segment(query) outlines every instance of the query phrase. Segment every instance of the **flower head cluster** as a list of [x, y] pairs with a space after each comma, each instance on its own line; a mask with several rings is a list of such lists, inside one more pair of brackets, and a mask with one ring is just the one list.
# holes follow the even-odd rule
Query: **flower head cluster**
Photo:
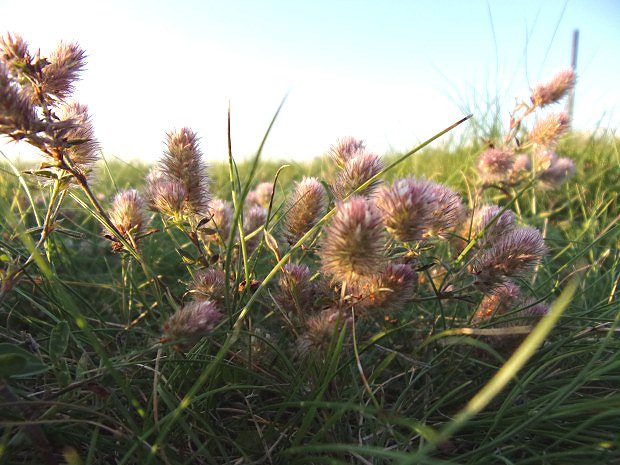
[[[374, 154], [362, 151], [358, 151], [350, 158], [346, 160], [341, 171], [340, 171], [332, 188], [335, 196], [341, 200], [348, 196], [382, 170], [383, 164], [380, 158]], [[356, 193], [358, 195], [369, 196], [374, 192], [381, 182], [381, 179], [374, 179], [367, 187]]]
[[576, 75], [573, 69], [568, 69], [558, 72], [550, 82], [535, 87], [532, 92], [531, 101], [535, 106], [541, 107], [555, 103], [562, 99], [575, 84], [576, 79]]
[[277, 304], [285, 311], [293, 311], [303, 319], [313, 308], [313, 297], [315, 289], [311, 277], [310, 269], [306, 265], [289, 263], [282, 268], [282, 273], [279, 279], [279, 289], [275, 297]]
[[554, 113], [536, 123], [529, 134], [529, 140], [534, 143], [540, 146], [549, 147], [556, 143], [559, 137], [569, 129], [569, 116], [565, 113]]
[[310, 317], [306, 322], [306, 330], [300, 337], [297, 342], [297, 353], [302, 359], [312, 358], [320, 360], [327, 354], [328, 350], [338, 336], [338, 333], [343, 330], [348, 330], [352, 323], [351, 315], [336, 308], [330, 308]]
[[196, 274], [190, 289], [196, 301], [212, 300], [220, 304], [224, 302], [225, 298], [225, 275], [222, 269], [216, 268], [210, 268]]
[[208, 300], [196, 301], [190, 302], [176, 312], [168, 319], [163, 328], [163, 332], [165, 341], [178, 342], [190, 344], [205, 336], [209, 335], [222, 318], [222, 314], [214, 301]]
[[373, 279], [369, 287], [371, 292], [368, 300], [367, 307], [372, 308], [379, 308], [387, 312], [400, 310], [407, 301], [413, 297], [414, 287], [417, 280], [417, 275], [413, 269], [408, 264], [387, 264], [379, 276]]
[[[250, 253], [256, 249], [261, 239], [262, 234], [258, 230], [265, 224], [267, 217], [267, 209], [258, 205], [254, 205], [248, 209], [245, 213], [243, 227], [244, 234], [246, 237], [246, 250]], [[247, 235], [253, 235], [248, 238]]]
[[338, 140], [335, 144], [330, 147], [328, 154], [332, 159], [340, 168], [344, 168], [347, 161], [365, 150], [364, 142], [351, 137], [346, 137]]
[[543, 256], [548, 250], [539, 231], [533, 228], [523, 227], [510, 230], [493, 241], [488, 249], [482, 251], [475, 257], [472, 268], [472, 272], [476, 277], [476, 284], [482, 289], [492, 289], [508, 281], [512, 278], [523, 277], [539, 265]]
[[211, 217], [206, 224], [206, 227], [218, 232], [207, 235], [207, 240], [212, 241], [222, 240], [225, 242], [228, 240], [231, 230], [233, 215], [233, 211], [230, 202], [225, 201], [217, 198], [211, 200], [209, 208]]
[[337, 281], [344, 282], [357, 282], [364, 281], [380, 273], [383, 264], [385, 260], [384, 249], [385, 236], [383, 227], [381, 214], [372, 201], [361, 197], [352, 197], [346, 202], [338, 202], [334, 216], [331, 222], [324, 230], [324, 236], [320, 251], [321, 262], [323, 271]]
[[252, 206], [257, 205], [268, 209], [274, 191], [273, 188], [273, 184], [269, 182], [262, 182], [257, 185], [254, 190], [249, 192], [246, 198], [246, 206]]
[[398, 241], [407, 242], [419, 241], [432, 236], [442, 236], [461, 221], [464, 210], [463, 206], [458, 195], [444, 186], [432, 182], [410, 178], [397, 180], [392, 186], [382, 188], [377, 197], [377, 206], [381, 211], [387, 231]]
[[70, 96], [74, 90], [74, 84], [85, 67], [85, 52], [75, 43], [60, 43], [56, 50], [49, 56], [49, 64], [43, 68], [42, 91], [46, 94], [57, 98], [63, 100]]
[[[140, 231], [147, 222], [145, 215], [143, 199], [137, 190], [133, 189], [129, 189], [120, 192], [116, 195], [113, 201], [112, 207], [109, 213], [109, 218], [120, 233], [126, 237], [129, 233], [135, 238], [139, 235]], [[109, 235], [111, 232], [106, 230]]]
[[[168, 214], [172, 211], [175, 216], [183, 214], [194, 216], [207, 216], [211, 196], [208, 185], [208, 177], [202, 159], [202, 153], [198, 146], [198, 135], [189, 128], [183, 128], [179, 131], [168, 133], [167, 138], [167, 149], [158, 167], [158, 174], [148, 179], [149, 183], [148, 191], [150, 196], [150, 203], [154, 208], [163, 207], [159, 212]], [[178, 207], [179, 196], [183, 199], [179, 210], [172, 210]], [[158, 198], [161, 194], [164, 198]]]
[[326, 194], [325, 189], [318, 179], [313, 177], [304, 177], [300, 182], [296, 183], [295, 190], [288, 203], [285, 212], [286, 212], [283, 235], [290, 244], [294, 244], [316, 224], [326, 211]]
[[512, 150], [504, 148], [488, 148], [479, 157], [477, 165], [478, 174], [483, 182], [490, 183], [504, 181], [512, 169], [514, 162], [514, 154]]
[[88, 113], [88, 106], [73, 102], [70, 102], [61, 104], [60, 109], [61, 120], [67, 121], [67, 129], [62, 133], [67, 142], [66, 153], [79, 170], [84, 174], [88, 172], [98, 159], [99, 144], [95, 138], [93, 125]]

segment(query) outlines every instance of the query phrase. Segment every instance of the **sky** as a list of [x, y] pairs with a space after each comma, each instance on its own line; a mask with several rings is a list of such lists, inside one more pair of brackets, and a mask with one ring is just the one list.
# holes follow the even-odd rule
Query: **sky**
[[[154, 161], [163, 153], [165, 133], [187, 126], [198, 132], [206, 160], [222, 161], [227, 157], [227, 110], [230, 101], [233, 154], [240, 159], [254, 154], [281, 100], [287, 99], [263, 150], [266, 157], [299, 161], [323, 154], [338, 138], [350, 135], [365, 141], [368, 149], [379, 154], [405, 151], [471, 112], [479, 122], [491, 117], [487, 103], [497, 100], [501, 107], [500, 115], [506, 122], [516, 99], [528, 100], [532, 86], [549, 80], [557, 70], [569, 67], [573, 29], [580, 29], [574, 127], [582, 131], [620, 126], [620, 0], [575, 0], [521, 1], [488, 0], [332, 1], [256, 0], [134, 1], [0, 0], [0, 33], [17, 32], [34, 48], [49, 54], [60, 41], [76, 41], [88, 52], [87, 66], [74, 98], [89, 107], [104, 156]], [[0, 149], [11, 156], [28, 154], [26, 146], [0, 140]]]

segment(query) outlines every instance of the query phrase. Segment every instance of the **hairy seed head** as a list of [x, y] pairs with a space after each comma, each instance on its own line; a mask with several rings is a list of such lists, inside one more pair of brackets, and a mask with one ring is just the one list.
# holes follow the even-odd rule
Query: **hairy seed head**
[[293, 312], [303, 319], [305, 315], [311, 312], [314, 304], [313, 299], [315, 289], [314, 284], [310, 279], [312, 275], [307, 265], [290, 263], [283, 266], [279, 281], [279, 288], [275, 298], [278, 304], [284, 311]]
[[323, 271], [338, 281], [345, 282], [354, 282], [363, 281], [379, 274], [385, 259], [384, 250], [385, 236], [380, 213], [372, 201], [364, 198], [353, 196], [345, 203], [339, 202], [331, 222], [325, 229], [320, 254]]
[[273, 193], [273, 184], [269, 182], [263, 182], [257, 185], [255, 189], [249, 192], [246, 198], [246, 206], [251, 206], [258, 205], [268, 209]]
[[[333, 186], [333, 191], [336, 198], [342, 200], [348, 195], [375, 175], [380, 172], [383, 167], [383, 163], [377, 155], [359, 151], [356, 155], [346, 161]], [[381, 179], [375, 179], [372, 183], [362, 190], [355, 195], [370, 196], [381, 183]]]
[[196, 273], [194, 280], [190, 288], [192, 292], [194, 300], [199, 301], [212, 300], [217, 303], [222, 304], [225, 299], [225, 276], [224, 271], [218, 268], [209, 268], [209, 269]]
[[542, 107], [557, 102], [564, 97], [571, 88], [575, 85], [576, 79], [576, 75], [573, 69], [566, 69], [557, 73], [551, 81], [545, 84], [536, 86], [532, 91], [531, 100], [535, 106]]
[[94, 128], [88, 113], [88, 106], [75, 102], [69, 102], [60, 105], [60, 116], [61, 120], [67, 122], [67, 129], [63, 135], [67, 145], [66, 152], [81, 172], [85, 174], [90, 171], [99, 158], [99, 154], [100, 146], [94, 135]]
[[79, 77], [85, 66], [85, 52], [75, 43], [60, 43], [56, 50], [49, 56], [49, 64], [43, 68], [43, 72], [42, 89], [45, 94], [54, 96], [62, 101], [67, 98], [73, 93], [75, 82]]
[[192, 342], [209, 335], [222, 318], [222, 314], [214, 301], [208, 299], [201, 301], [193, 301], [188, 303], [176, 312], [168, 319], [163, 328], [164, 337], [168, 341]]
[[476, 277], [476, 284], [482, 289], [491, 289], [509, 280], [509, 278], [524, 277], [540, 263], [543, 255], [547, 252], [547, 248], [539, 231], [533, 228], [525, 227], [523, 228], [516, 228], [497, 238], [488, 250], [482, 250], [474, 260], [472, 268], [473, 273]]
[[12, 79], [8, 68], [3, 61], [0, 60], [0, 134], [10, 134], [16, 131], [28, 131], [32, 125], [36, 118], [31, 96], [26, 89], [17, 85]]
[[529, 134], [529, 140], [537, 145], [547, 147], [551, 146], [557, 142], [558, 138], [568, 130], [570, 121], [568, 115], [565, 113], [554, 113], [536, 123]]
[[28, 45], [20, 35], [7, 33], [6, 35], [0, 38], [0, 60], [4, 61], [11, 67], [29, 63], [31, 58], [28, 49]]
[[210, 213], [211, 217], [206, 226], [207, 227], [217, 231], [218, 233], [206, 236], [208, 241], [217, 241], [221, 240], [225, 242], [228, 240], [231, 231], [231, 227], [233, 216], [233, 211], [230, 202], [225, 201], [215, 197], [210, 203]]
[[[130, 189], [119, 192], [115, 197], [109, 215], [111, 221], [121, 234], [126, 235], [131, 232], [134, 238], [139, 234], [141, 230], [147, 223], [144, 211], [144, 203], [142, 198], [138, 191], [134, 189]], [[111, 232], [106, 230], [106, 233], [111, 234]]]
[[477, 170], [480, 177], [483, 182], [489, 183], [505, 181], [514, 164], [514, 153], [509, 149], [489, 148], [480, 155], [477, 164]]
[[167, 149], [160, 163], [160, 170], [167, 178], [180, 184], [184, 188], [186, 196], [184, 203], [184, 211], [189, 214], [205, 217], [208, 213], [208, 208], [211, 197], [208, 185], [208, 178], [202, 158], [202, 153], [198, 146], [198, 135], [189, 128], [182, 128], [181, 130], [167, 134]]
[[352, 324], [352, 320], [350, 314], [339, 309], [330, 308], [322, 311], [319, 314], [312, 316], [306, 320], [306, 330], [300, 337], [297, 342], [297, 353], [301, 358], [308, 359], [323, 360], [326, 355], [331, 345], [333, 340], [343, 328], [349, 329]]
[[380, 308], [388, 312], [400, 310], [407, 301], [413, 297], [414, 287], [417, 280], [417, 274], [408, 264], [387, 264], [381, 274], [371, 282], [370, 288], [371, 292], [369, 299], [368, 305], [373, 308]]
[[365, 147], [363, 141], [350, 137], [345, 137], [338, 140], [335, 144], [330, 147], [328, 154], [332, 159], [340, 168], [344, 167], [346, 162], [363, 151]]
[[146, 191], [150, 209], [171, 217], [176, 217], [182, 213], [187, 194], [184, 186], [177, 181], [168, 178], [157, 168], [153, 168], [146, 179], [147, 186]]
[[[267, 217], [267, 208], [256, 205], [248, 209], [245, 214], [243, 226], [244, 235], [247, 236], [252, 233], [265, 224]], [[261, 232], [246, 240], [246, 249], [248, 253], [250, 253], [255, 250], [259, 243], [262, 235], [262, 232]]]
[[550, 188], [556, 188], [573, 175], [575, 168], [573, 161], [568, 158], [555, 158], [549, 167], [541, 173], [539, 179], [541, 182], [543, 187]]
[[300, 182], [296, 183], [295, 191], [290, 198], [286, 208], [286, 216], [284, 222], [284, 235], [289, 244], [293, 245], [317, 223], [324, 214], [326, 209], [326, 194], [324, 186], [320, 183], [318, 179], [313, 177], [304, 177]]
[[514, 308], [521, 296], [521, 290], [517, 285], [508, 281], [495, 288], [489, 293], [484, 296], [472, 320], [472, 324], [477, 325], [488, 321], [497, 316], [505, 314]]

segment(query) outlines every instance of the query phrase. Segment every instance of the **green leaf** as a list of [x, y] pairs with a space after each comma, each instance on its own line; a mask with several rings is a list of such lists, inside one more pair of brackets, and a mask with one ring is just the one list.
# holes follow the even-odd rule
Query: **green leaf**
[[2, 354], [0, 357], [0, 378], [7, 378], [14, 375], [19, 374], [23, 371], [27, 364], [27, 360], [22, 356], [18, 354]]
[[[48, 366], [42, 362], [34, 355], [14, 344], [8, 343], [0, 343], [0, 368], [0, 377], [26, 377], [42, 373], [50, 369]], [[23, 359], [24, 363], [17, 360], [19, 358]]]
[[70, 332], [69, 324], [65, 321], [60, 321], [51, 331], [49, 343], [49, 355], [52, 362], [56, 365], [67, 349]]

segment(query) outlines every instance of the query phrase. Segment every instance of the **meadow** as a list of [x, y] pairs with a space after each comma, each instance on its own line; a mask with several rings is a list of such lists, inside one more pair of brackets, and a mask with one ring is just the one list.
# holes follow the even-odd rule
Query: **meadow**
[[155, 167], [102, 157], [85, 106], [70, 102], [73, 84], [84, 63], [80, 47], [66, 44], [48, 58], [32, 56], [22, 38], [6, 36], [0, 45], [0, 137], [41, 149], [41, 162], [27, 166], [5, 159], [0, 166], [0, 459], [3, 464], [348, 464], [611, 463], [620, 459], [620, 365], [618, 329], [620, 142], [613, 131], [572, 132], [560, 108], [576, 77], [567, 70], [525, 94], [507, 124], [476, 115], [459, 123], [470, 127], [458, 141], [447, 128], [405, 154], [371, 154], [360, 139], [345, 136], [310, 163], [263, 160], [260, 140], [254, 158], [213, 165], [200, 150], [199, 136], [188, 127], [162, 135], [167, 147]]

